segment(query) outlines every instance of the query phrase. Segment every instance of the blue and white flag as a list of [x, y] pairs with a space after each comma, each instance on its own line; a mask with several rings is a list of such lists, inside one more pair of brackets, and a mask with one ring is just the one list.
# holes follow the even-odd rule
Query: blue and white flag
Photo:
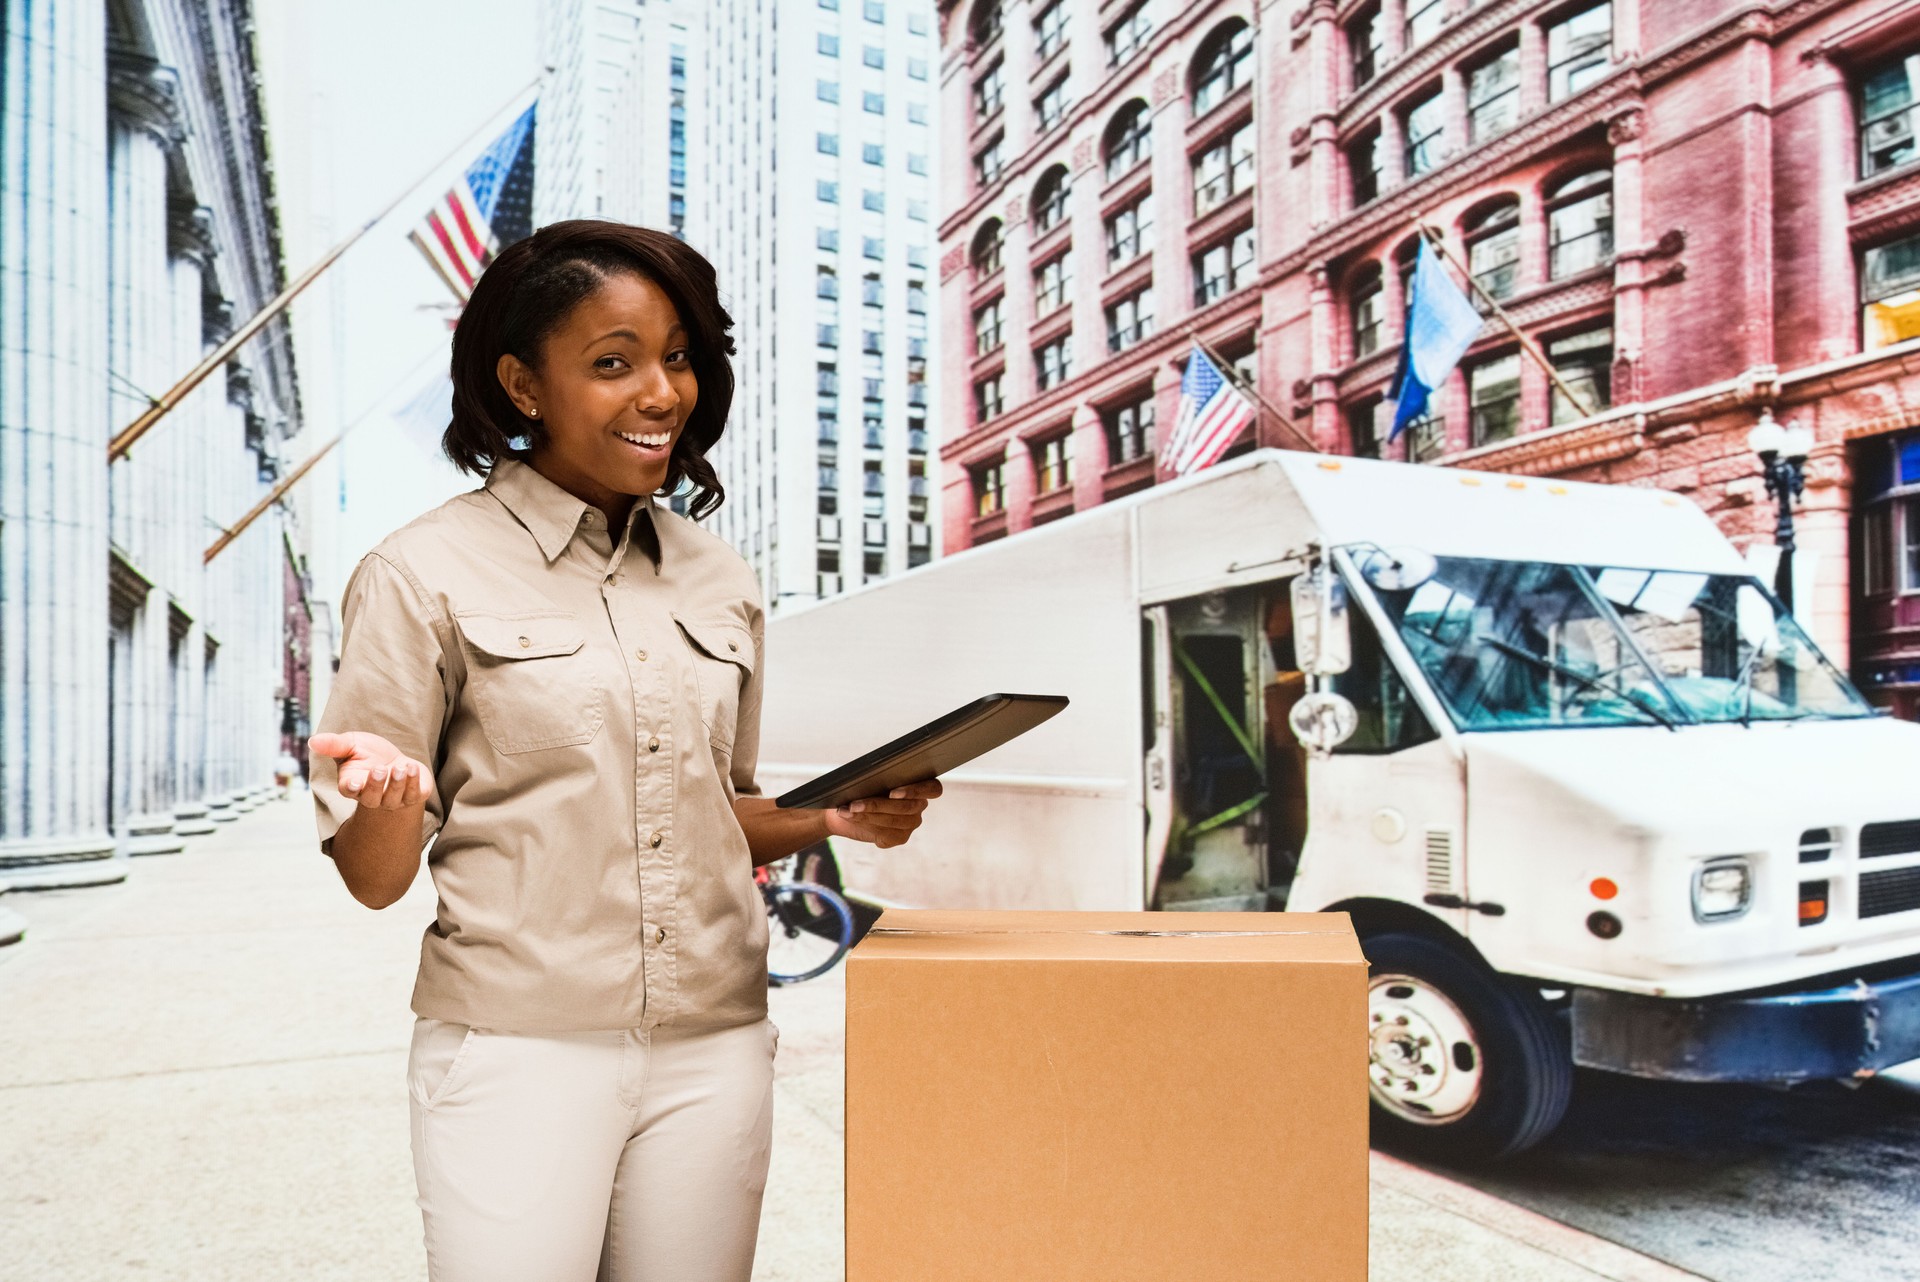
[[1173, 431], [1162, 455], [1163, 465], [1175, 475], [1185, 475], [1210, 465], [1224, 454], [1255, 414], [1253, 405], [1229, 383], [1196, 343], [1192, 349], [1183, 374], [1178, 411]]
[[1481, 330], [1484, 322], [1466, 294], [1455, 284], [1432, 254], [1423, 235], [1409, 292], [1404, 339], [1392, 394], [1397, 403], [1389, 441], [1427, 413], [1429, 394], [1447, 378]]

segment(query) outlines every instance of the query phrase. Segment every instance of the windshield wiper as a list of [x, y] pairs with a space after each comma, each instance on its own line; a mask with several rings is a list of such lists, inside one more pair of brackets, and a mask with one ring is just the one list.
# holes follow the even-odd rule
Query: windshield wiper
[[1678, 723], [1653, 705], [1641, 702], [1632, 691], [1612, 688], [1595, 678], [1559, 663], [1551, 659], [1497, 637], [1483, 635], [1479, 639], [1505, 653], [1532, 663], [1548, 671], [1573, 681], [1585, 688], [1613, 696], [1620, 699], [1636, 710], [1645, 713], [1670, 730], [1677, 731]]

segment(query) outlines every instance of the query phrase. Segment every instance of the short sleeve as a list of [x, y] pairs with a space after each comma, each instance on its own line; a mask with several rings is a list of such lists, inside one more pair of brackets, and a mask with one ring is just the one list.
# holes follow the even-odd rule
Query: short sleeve
[[729, 778], [734, 796], [760, 796], [761, 791], [756, 778], [760, 739], [760, 726], [766, 663], [764, 613], [756, 607], [751, 616], [750, 629], [755, 661], [751, 671], [742, 685], [737, 714]]
[[[315, 732], [368, 732], [386, 739], [404, 754], [427, 765], [436, 774], [435, 788], [425, 804], [422, 845], [444, 821], [444, 798], [438, 783], [438, 754], [448, 706], [446, 658], [436, 612], [412, 579], [390, 560], [376, 551], [361, 559], [343, 593], [340, 663]], [[330, 856], [333, 837], [359, 804], [339, 794], [336, 760], [313, 752], [309, 765], [321, 851]]]

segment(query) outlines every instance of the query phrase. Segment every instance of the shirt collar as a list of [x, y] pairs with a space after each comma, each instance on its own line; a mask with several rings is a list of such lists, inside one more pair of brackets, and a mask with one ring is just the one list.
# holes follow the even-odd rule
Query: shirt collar
[[[484, 485], [530, 533], [550, 565], [565, 549], [580, 526], [581, 519], [591, 506], [519, 459], [501, 458], [491, 468]], [[658, 570], [661, 560], [657, 526], [653, 520], [654, 498], [650, 495], [638, 496], [629, 515], [632, 542], [644, 550]], [[616, 544], [620, 541], [618, 532], [612, 532]], [[641, 527], [643, 511], [646, 528]]]

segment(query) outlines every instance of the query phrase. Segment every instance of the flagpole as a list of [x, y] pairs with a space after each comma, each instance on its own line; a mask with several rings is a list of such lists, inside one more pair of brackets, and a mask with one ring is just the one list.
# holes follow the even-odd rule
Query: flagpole
[[1243, 381], [1230, 363], [1200, 337], [1190, 325], [1184, 332], [1190, 339], [1212, 362], [1230, 384], [1252, 396], [1259, 404], [1275, 416], [1281, 424], [1310, 450], [1316, 452], [1325, 452], [1316, 443], [1298, 429], [1249, 382]]
[[492, 114], [355, 231], [345, 237], [203, 359], [114, 438], [109, 447], [109, 463], [126, 456], [137, 441], [245, 343], [270, 322], [356, 242], [461, 153], [540, 82], [538, 77], [515, 92], [508, 102]]
[[1522, 332], [1509, 315], [1464, 266], [1453, 259], [1438, 236], [1421, 218], [1417, 220], [1417, 230], [1443, 261], [1459, 270], [1475, 293], [1483, 300], [1494, 316], [1506, 326], [1523, 350], [1546, 374], [1554, 386], [1579, 412], [1581, 417], [1591, 417], [1594, 412], [1566, 382], [1534, 340]]
[[410, 382], [439, 353], [434, 351], [420, 361], [376, 399], [368, 409], [294, 468], [231, 527], [221, 527], [222, 533], [203, 553], [203, 565], [208, 564], [297, 483], [329, 452], [343, 440], [346, 435], [372, 418], [376, 410], [388, 403], [399, 388]]

